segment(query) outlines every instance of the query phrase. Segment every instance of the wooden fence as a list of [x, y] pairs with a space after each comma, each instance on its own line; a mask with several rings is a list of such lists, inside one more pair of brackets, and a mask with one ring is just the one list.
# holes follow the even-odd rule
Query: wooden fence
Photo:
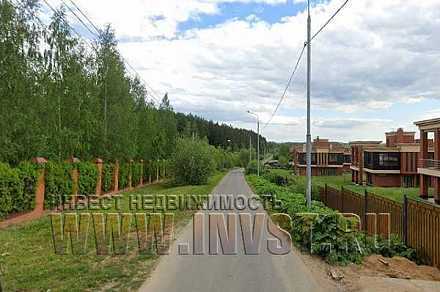
[[320, 199], [326, 206], [344, 213], [352, 213], [357, 215], [361, 218], [362, 224], [362, 228], [369, 234], [378, 234], [384, 236], [388, 234], [393, 234], [397, 235], [404, 241], [406, 245], [415, 249], [419, 257], [436, 267], [440, 268], [440, 206], [421, 201], [410, 199], [405, 196], [403, 203], [399, 203], [366, 191], [362, 194], [354, 192], [344, 188], [338, 189], [327, 186], [320, 188]]

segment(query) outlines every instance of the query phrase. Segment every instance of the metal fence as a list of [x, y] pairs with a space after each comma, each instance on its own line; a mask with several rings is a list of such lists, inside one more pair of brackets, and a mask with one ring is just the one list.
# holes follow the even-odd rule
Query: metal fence
[[405, 196], [403, 203], [396, 202], [369, 192], [362, 193], [356, 193], [344, 188], [338, 189], [327, 186], [320, 188], [320, 199], [326, 206], [344, 213], [352, 213], [358, 215], [362, 221], [362, 228], [369, 234], [374, 234], [385, 235], [390, 233], [398, 235], [405, 243], [408, 246], [414, 248], [420, 258], [434, 266], [440, 268], [440, 206], [416, 200], [410, 199]]

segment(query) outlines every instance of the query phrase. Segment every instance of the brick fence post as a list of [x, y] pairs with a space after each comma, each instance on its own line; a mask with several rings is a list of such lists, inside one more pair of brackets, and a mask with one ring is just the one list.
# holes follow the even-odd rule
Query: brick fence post
[[120, 161], [116, 160], [114, 165], [113, 178], [113, 192], [117, 192], [119, 189], [119, 162]]
[[140, 160], [141, 167], [141, 171], [139, 172], [141, 172], [140, 181], [139, 183], [141, 187], [143, 185], [144, 169], [144, 160]]
[[102, 195], [102, 184], [103, 166], [103, 160], [98, 158], [95, 161], [98, 173], [97, 179], [96, 188], [95, 194], [98, 196]]
[[42, 215], [44, 211], [45, 189], [45, 165], [48, 161], [44, 158], [40, 157], [36, 157], [32, 159], [32, 162], [38, 165], [39, 165], [38, 174], [37, 184], [35, 188], [35, 206], [33, 212], [37, 213], [38, 215]]

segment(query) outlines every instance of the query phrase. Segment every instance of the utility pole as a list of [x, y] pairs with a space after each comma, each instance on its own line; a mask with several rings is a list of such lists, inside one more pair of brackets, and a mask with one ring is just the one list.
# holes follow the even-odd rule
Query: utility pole
[[310, 0], [308, 0], [308, 7], [307, 30], [307, 125], [306, 148], [306, 156], [307, 164], [306, 173], [307, 177], [306, 194], [307, 205], [309, 209], [311, 207], [312, 187], [312, 180], [311, 157], [311, 152], [312, 148], [311, 141], [311, 117], [310, 108], [311, 72], [311, 27], [310, 4]]
[[248, 110], [247, 113], [256, 117], [257, 121], [257, 176], [261, 175], [260, 174], [260, 156], [259, 149], [260, 151], [259, 144], [259, 135], [260, 137], [259, 128], [260, 128], [259, 123], [259, 116], [257, 114], [252, 112]]

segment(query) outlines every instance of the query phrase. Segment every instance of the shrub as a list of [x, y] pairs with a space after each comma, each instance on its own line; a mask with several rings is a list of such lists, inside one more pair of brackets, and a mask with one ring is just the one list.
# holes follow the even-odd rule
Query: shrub
[[23, 183], [23, 199], [18, 209], [22, 211], [28, 211], [33, 209], [35, 205], [35, 195], [36, 187], [38, 179], [38, 172], [39, 166], [30, 162], [21, 162], [18, 166], [19, 175], [20, 179]]
[[118, 186], [120, 190], [122, 190], [128, 187], [128, 181], [130, 170], [130, 164], [128, 163], [121, 163], [120, 166], [119, 171]]
[[114, 164], [110, 163], [104, 163], [103, 165], [102, 184], [102, 189], [104, 193], [107, 193], [111, 191], [113, 180], [113, 176]]
[[52, 208], [68, 201], [72, 194], [72, 180], [71, 176], [72, 164], [63, 162], [55, 162], [49, 161], [46, 165], [46, 172], [45, 203], [45, 207]]
[[144, 165], [144, 182], [149, 182], [150, 176], [151, 174], [151, 179], [153, 179], [152, 168], [152, 161], [146, 161]]
[[[257, 174], [258, 169], [257, 168], [258, 165], [256, 160], [253, 160], [247, 164], [246, 170], [246, 174]], [[260, 174], [263, 174], [265, 172], [265, 168], [264, 166], [260, 161]]]
[[288, 176], [287, 176], [280, 172], [275, 170], [270, 170], [264, 174], [264, 177], [272, 183], [273, 183], [279, 186], [283, 186], [287, 185], [289, 181]]
[[78, 169], [79, 173], [79, 194], [89, 196], [87, 195], [91, 195], [95, 194], [96, 190], [96, 185], [98, 177], [98, 172], [97, 167], [94, 163], [88, 162], [80, 162], [75, 165]]
[[141, 178], [142, 174], [142, 163], [138, 162], [140, 163], [134, 163], [132, 169], [132, 186], [134, 187], [139, 185], [140, 183]]
[[210, 147], [206, 141], [199, 140], [195, 140], [188, 138], [180, 138], [177, 142], [175, 152], [172, 161], [172, 167], [175, 178], [175, 182], [178, 184], [185, 184], [198, 185], [207, 183], [207, 180], [214, 170], [215, 164], [211, 155]]
[[0, 218], [3, 218], [12, 212], [17, 210], [15, 204], [18, 204], [23, 201], [23, 184], [20, 179], [18, 171], [12, 168], [8, 164], [0, 163]]

